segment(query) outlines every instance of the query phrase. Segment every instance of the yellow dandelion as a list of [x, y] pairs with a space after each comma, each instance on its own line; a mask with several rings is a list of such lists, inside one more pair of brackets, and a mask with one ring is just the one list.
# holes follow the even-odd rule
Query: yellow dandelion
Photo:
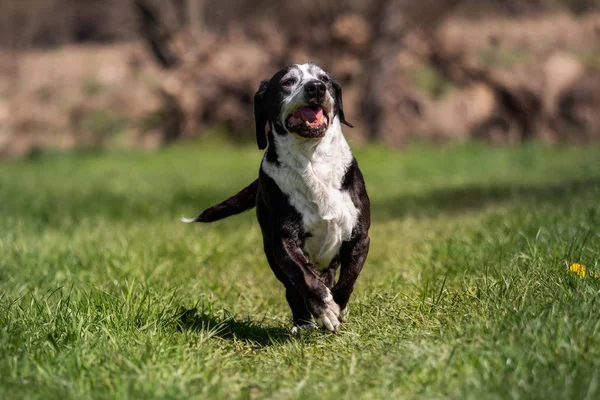
[[[586, 268], [583, 264], [575, 263], [569, 267], [569, 271], [573, 273], [575, 273], [579, 275], [582, 280], [586, 277]], [[594, 277], [597, 278], [598, 274], [599, 273], [594, 273]]]

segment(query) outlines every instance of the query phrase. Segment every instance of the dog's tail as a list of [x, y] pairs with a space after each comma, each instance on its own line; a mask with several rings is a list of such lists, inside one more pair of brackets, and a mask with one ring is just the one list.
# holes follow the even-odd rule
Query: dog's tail
[[256, 205], [256, 196], [258, 188], [258, 179], [230, 198], [203, 211], [198, 217], [190, 219], [186, 218], [182, 218], [181, 221], [186, 223], [197, 222], [212, 222], [238, 214], [251, 209]]

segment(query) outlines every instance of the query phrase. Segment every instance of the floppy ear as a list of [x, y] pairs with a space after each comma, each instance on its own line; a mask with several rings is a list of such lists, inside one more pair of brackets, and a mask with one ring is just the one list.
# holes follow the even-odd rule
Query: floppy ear
[[330, 74], [328, 74], [333, 86], [335, 94], [335, 99], [337, 106], [338, 110], [338, 114], [340, 122], [352, 128], [354, 126], [348, 122], [345, 118], [343, 107], [342, 94], [342, 90], [341, 86], [334, 77]]
[[266, 125], [268, 121], [266, 113], [264, 109], [263, 102], [264, 95], [268, 88], [269, 80], [263, 80], [260, 85], [259, 88], [254, 97], [254, 110], [256, 133], [256, 137], [258, 148], [263, 151], [267, 146], [267, 140], [265, 132]]

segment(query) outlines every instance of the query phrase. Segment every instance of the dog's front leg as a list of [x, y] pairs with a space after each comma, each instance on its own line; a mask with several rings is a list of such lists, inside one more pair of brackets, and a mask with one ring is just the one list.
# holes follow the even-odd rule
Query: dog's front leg
[[340, 275], [338, 281], [332, 290], [334, 301], [338, 304], [341, 309], [339, 317], [341, 322], [345, 322], [348, 312], [348, 302], [354, 288], [357, 279], [365, 263], [369, 248], [370, 243], [370, 239], [366, 234], [353, 239], [343, 244], [340, 253]]
[[335, 332], [339, 331], [340, 324], [339, 317], [340, 309], [333, 299], [331, 292], [317, 274], [301, 248], [302, 243], [300, 239], [291, 235], [279, 235], [279, 239], [275, 241], [274, 254], [278, 265], [282, 270], [299, 293], [303, 296], [308, 309], [315, 319], [317, 325], [330, 331]]

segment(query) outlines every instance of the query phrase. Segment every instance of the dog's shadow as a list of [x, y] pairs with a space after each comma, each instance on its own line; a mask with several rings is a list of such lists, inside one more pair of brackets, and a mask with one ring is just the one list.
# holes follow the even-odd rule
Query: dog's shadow
[[196, 308], [188, 309], [182, 308], [177, 312], [176, 319], [176, 323], [179, 330], [184, 331], [191, 331], [204, 332], [209, 335], [229, 340], [239, 340], [258, 347], [266, 347], [281, 344], [288, 341], [292, 338], [290, 330], [283, 327], [268, 327], [259, 322], [254, 321], [249, 318], [244, 320], [237, 319], [226, 312], [223, 312], [223, 316], [217, 316], [211, 313]]

